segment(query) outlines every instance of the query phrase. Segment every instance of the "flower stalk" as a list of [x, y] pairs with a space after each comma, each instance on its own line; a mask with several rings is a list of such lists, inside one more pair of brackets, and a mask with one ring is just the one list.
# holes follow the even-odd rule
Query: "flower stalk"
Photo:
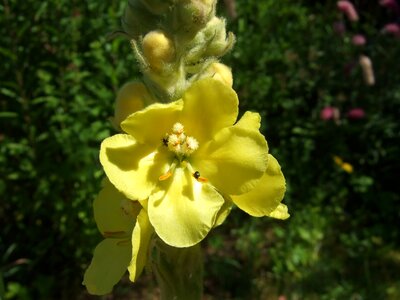
[[158, 239], [156, 242], [155, 249], [152, 261], [152, 268], [159, 286], [161, 295], [160, 300], [185, 300], [189, 299], [196, 300], [201, 300], [203, 293], [203, 259], [200, 244], [186, 248], [178, 248], [172, 247], [164, 243], [162, 240]]

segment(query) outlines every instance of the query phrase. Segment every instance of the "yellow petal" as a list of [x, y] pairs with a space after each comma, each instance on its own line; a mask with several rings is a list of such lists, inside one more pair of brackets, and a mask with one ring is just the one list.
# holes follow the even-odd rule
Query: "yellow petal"
[[149, 106], [144, 109], [129, 116], [126, 120], [121, 123], [121, 128], [126, 132], [135, 138], [138, 142], [156, 147], [162, 144], [162, 139], [166, 133], [170, 132], [172, 127], [178, 120], [183, 104], [181, 100], [166, 104], [157, 103]]
[[142, 272], [148, 260], [149, 248], [151, 240], [154, 230], [149, 221], [148, 215], [144, 209], [142, 209], [137, 218], [136, 224], [132, 234], [132, 259], [128, 268], [130, 276], [129, 277], [132, 282], [136, 281]]
[[200, 143], [211, 139], [220, 129], [233, 125], [236, 120], [238, 113], [238, 99], [234, 90], [217, 80], [209, 78], [195, 82], [186, 92], [183, 97], [184, 103], [184, 107], [182, 113], [181, 123], [185, 126], [185, 130], [187, 134], [196, 138]]
[[100, 161], [104, 169], [107, 176], [113, 185], [127, 197], [132, 200], [143, 199], [147, 198], [158, 183], [158, 178], [168, 167], [168, 160], [170, 155], [167, 151], [157, 152], [153, 147], [148, 145], [138, 144], [135, 139], [128, 135], [124, 134], [118, 134], [104, 140], [101, 145], [100, 154]]
[[131, 247], [130, 247], [123, 243], [118, 239], [106, 239], [99, 243], [94, 252], [94, 255], [91, 263], [84, 276], [83, 285], [85, 285], [89, 293], [95, 295], [103, 295], [111, 292], [115, 284], [118, 283], [121, 278], [124, 274], [131, 259]]
[[146, 106], [144, 105], [154, 102], [154, 99], [152, 98], [144, 84], [140, 82], [129, 82], [124, 85], [119, 91], [117, 95], [115, 107], [114, 123], [118, 128], [121, 122], [126, 119], [126, 117], [133, 113], [142, 109]]
[[112, 185], [108, 179], [106, 179], [103, 184], [103, 188], [93, 203], [94, 213], [95, 220], [99, 230], [103, 235], [112, 237], [125, 236], [129, 236], [132, 230], [138, 213], [141, 207], [138, 202], [129, 200]]
[[284, 204], [280, 203], [277, 208], [269, 214], [267, 215], [270, 217], [278, 219], [284, 220], [290, 217], [290, 215], [288, 212], [288, 207]]
[[216, 135], [212, 141], [200, 148], [193, 155], [193, 165], [200, 173], [204, 177], [208, 179], [210, 183], [223, 193], [230, 195], [237, 195], [245, 193], [254, 188], [263, 175], [266, 169], [268, 157], [268, 148], [264, 137], [258, 131], [245, 129], [239, 126], [233, 126], [222, 130]]
[[173, 177], [161, 183], [161, 189], [157, 192], [150, 196], [148, 204], [148, 212], [151, 223], [159, 237], [166, 243], [175, 247], [189, 247], [198, 243], [206, 236], [215, 223], [216, 217], [221, 208], [224, 203], [224, 199], [211, 185], [202, 183], [197, 181], [188, 170], [178, 167], [175, 171]]
[[225, 201], [223, 205], [219, 211], [217, 215], [214, 227], [220, 226], [225, 220], [230, 213], [233, 205], [233, 203], [230, 198], [231, 197], [224, 197]]
[[249, 192], [238, 196], [232, 196], [232, 201], [241, 209], [251, 215], [257, 217], [266, 216], [270, 214], [278, 207], [284, 196], [285, 190], [285, 180], [278, 162], [272, 155], [269, 155], [268, 166], [264, 175], [256, 187]]
[[261, 124], [261, 117], [258, 113], [247, 111], [246, 111], [244, 115], [241, 118], [235, 125], [246, 129], [259, 131]]

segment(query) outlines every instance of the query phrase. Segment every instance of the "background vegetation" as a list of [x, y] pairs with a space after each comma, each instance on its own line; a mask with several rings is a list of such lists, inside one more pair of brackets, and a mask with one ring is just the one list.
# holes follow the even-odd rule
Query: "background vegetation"
[[[398, 120], [400, 109], [400, 40], [381, 32], [385, 24], [398, 20], [398, 15], [373, 1], [354, 1], [361, 20], [353, 25], [337, 10], [335, 1], [237, 0], [237, 19], [229, 19], [229, 27], [237, 36], [237, 45], [224, 61], [233, 67], [236, 89], [241, 100], [241, 110], [259, 111], [263, 118], [263, 129], [273, 153], [281, 163], [288, 185], [286, 198], [292, 217], [285, 222], [252, 218], [235, 209], [224, 225], [214, 231], [204, 244], [206, 265], [205, 289], [208, 299], [284, 299], [400, 299], [400, 243], [399, 222], [400, 126]], [[89, 299], [81, 285], [83, 273], [89, 262], [96, 243], [101, 239], [93, 220], [91, 204], [99, 188], [102, 172], [98, 160], [99, 143], [114, 131], [108, 119], [113, 113], [113, 102], [118, 87], [138, 74], [128, 42], [122, 38], [108, 39], [109, 33], [119, 29], [125, 1], [30, 1], [2, 0], [0, 6], [0, 163], [0, 299]], [[132, 286], [123, 281], [109, 299], [151, 299], [158, 294], [150, 273]], [[359, 54], [369, 55], [373, 63], [377, 83], [371, 87], [365, 84], [358, 61]], [[340, 110], [340, 119], [321, 120], [320, 111], [327, 106]], [[334, 154], [351, 164], [354, 171], [349, 174], [333, 161]], [[352, 34], [362, 33], [368, 39], [365, 46], [356, 46], [351, 43]], [[355, 107], [365, 110], [365, 118], [350, 119], [346, 113]], [[346, 31], [339, 35], [333, 28], [333, 22], [345, 23]], [[219, 12], [225, 13], [222, 1]]]

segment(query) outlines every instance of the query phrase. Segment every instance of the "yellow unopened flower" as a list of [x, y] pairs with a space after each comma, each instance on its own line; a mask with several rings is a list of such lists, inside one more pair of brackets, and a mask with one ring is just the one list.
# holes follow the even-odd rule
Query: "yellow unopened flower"
[[146, 211], [140, 207], [139, 202], [126, 199], [124, 195], [117, 191], [107, 179], [103, 184], [103, 188], [93, 203], [95, 220], [99, 230], [105, 238], [95, 249], [92, 261], [85, 273], [83, 283], [90, 294], [99, 295], [103, 295], [111, 292], [113, 287], [121, 278], [128, 268], [130, 274], [130, 278], [133, 282], [140, 275], [147, 261], [148, 250], [151, 237], [154, 231], [149, 222]]
[[188, 247], [196, 244], [204, 238], [212, 228], [220, 224], [228, 213], [231, 201], [250, 214], [255, 216], [270, 215], [279, 207], [285, 188], [285, 181], [278, 163], [268, 152], [268, 147], [264, 136], [259, 132], [260, 116], [255, 113], [246, 113], [237, 123], [238, 109], [238, 99], [236, 93], [229, 87], [219, 81], [212, 79], [205, 79], [195, 82], [185, 93], [182, 99], [168, 104], [154, 104], [129, 116], [120, 126], [128, 134], [118, 134], [104, 140], [101, 146], [100, 160], [109, 179], [115, 187], [130, 199], [138, 199], [146, 209], [150, 222], [158, 236], [169, 245], [177, 247]]
[[205, 72], [202, 77], [204, 78], [207, 77], [211, 77], [215, 79], [220, 81], [230, 87], [232, 87], [233, 83], [233, 78], [231, 68], [221, 63], [219, 63], [215, 62], [210, 65]]
[[117, 95], [115, 107], [115, 114], [113, 120], [114, 125], [118, 128], [121, 122], [126, 119], [126, 117], [135, 112], [142, 109], [148, 104], [155, 102], [152, 97], [149, 93], [145, 85], [140, 82], [134, 81], [125, 84], [119, 91]]
[[155, 30], [150, 32], [146, 34], [142, 41], [143, 53], [151, 67], [157, 69], [161, 69], [165, 64], [170, 62], [173, 60], [175, 53], [175, 48], [173, 42], [163, 31], [159, 30]]

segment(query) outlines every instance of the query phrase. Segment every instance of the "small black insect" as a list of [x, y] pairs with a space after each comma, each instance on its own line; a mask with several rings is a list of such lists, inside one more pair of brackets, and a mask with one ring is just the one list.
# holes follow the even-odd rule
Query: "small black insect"
[[164, 137], [162, 140], [163, 145], [167, 147], [168, 145], [168, 137]]
[[193, 176], [195, 179], [199, 179], [200, 177], [200, 172], [199, 171], [195, 171], [193, 174]]

